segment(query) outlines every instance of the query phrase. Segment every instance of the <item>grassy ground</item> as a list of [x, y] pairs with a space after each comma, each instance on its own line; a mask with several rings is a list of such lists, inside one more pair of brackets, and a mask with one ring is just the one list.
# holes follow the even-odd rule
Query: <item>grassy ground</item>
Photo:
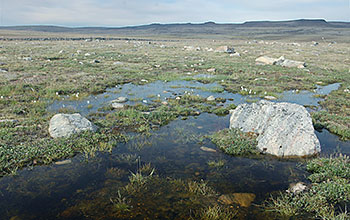
[[[350, 48], [347, 43], [330, 44], [324, 40], [314, 47], [309, 40], [296, 43], [289, 41], [198, 40], [186, 40], [178, 39], [174, 42], [120, 41], [2, 41], [0, 51], [0, 69], [5, 70], [0, 73], [0, 120], [15, 120], [0, 123], [0, 176], [13, 173], [19, 168], [39, 164], [45, 164], [76, 154], [108, 149], [115, 142], [128, 140], [124, 132], [130, 130], [130, 125], [134, 123], [130, 117], [139, 122], [138, 132], [150, 132], [149, 122], [161, 125], [180, 116], [187, 116], [205, 112], [213, 112], [219, 114], [228, 114], [228, 109], [217, 108], [205, 101], [205, 97], [196, 98], [189, 96], [180, 100], [169, 100], [170, 108], [159, 104], [155, 106], [156, 111], [148, 116], [141, 116], [142, 107], [134, 107], [119, 112], [110, 110], [101, 118], [92, 116], [89, 118], [102, 127], [97, 134], [84, 141], [84, 134], [69, 140], [54, 140], [49, 137], [48, 130], [49, 119], [55, 114], [46, 110], [47, 106], [54, 100], [69, 99], [82, 99], [90, 94], [102, 93], [107, 88], [129, 82], [143, 84], [158, 80], [169, 81], [178, 79], [195, 80], [207, 83], [216, 82], [223, 86], [226, 91], [263, 97], [287, 90], [314, 90], [318, 84], [325, 85], [336, 82], [342, 82], [341, 88], [328, 95], [322, 103], [324, 110], [313, 114], [315, 122], [346, 139], [350, 139], [349, 130], [349, 91], [350, 87], [349, 66]], [[289, 59], [304, 61], [308, 64], [307, 69], [285, 68], [278, 66], [259, 66], [255, 64], [255, 59], [262, 54], [277, 58], [282, 55]], [[215, 48], [223, 45], [234, 46], [241, 56], [231, 57], [227, 54], [206, 51], [210, 48]], [[115, 129], [116, 125], [107, 119], [118, 119], [120, 129]], [[184, 46], [200, 47], [200, 50], [185, 50]], [[197, 74], [206, 74], [212, 77], [193, 78]], [[100, 147], [97, 143], [105, 143]], [[219, 89], [215, 92], [223, 92]]]
[[288, 218], [294, 217], [301, 218], [311, 217], [315, 219], [328, 219], [333, 220], [337, 219], [341, 220], [350, 218], [349, 212], [347, 210], [350, 200], [350, 164], [349, 157], [341, 155], [336, 157], [324, 158], [317, 158], [312, 160], [307, 163], [306, 168], [310, 173], [308, 179], [312, 182], [305, 192], [296, 193], [282, 192], [279, 196], [271, 198], [267, 205], [268, 209], [278, 213], [283, 217]]

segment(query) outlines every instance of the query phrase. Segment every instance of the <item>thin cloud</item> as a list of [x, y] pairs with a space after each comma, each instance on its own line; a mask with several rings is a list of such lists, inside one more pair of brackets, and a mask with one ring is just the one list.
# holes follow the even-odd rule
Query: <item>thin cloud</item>
[[337, 20], [350, 21], [350, 10], [348, 0], [277, 0], [261, 1], [255, 0], [247, 1], [235, 0], [231, 1], [227, 0], [216, 1], [212, 0], [151, 0], [147, 1], [139, 0], [9, 0], [0, 0], [1, 12], [1, 25], [40, 24], [48, 24], [74, 26], [119, 26], [145, 24], [154, 23], [196, 22], [213, 21], [225, 23], [232, 22], [243, 22], [247, 20], [283, 20], [301, 18], [323, 18], [329, 20]]

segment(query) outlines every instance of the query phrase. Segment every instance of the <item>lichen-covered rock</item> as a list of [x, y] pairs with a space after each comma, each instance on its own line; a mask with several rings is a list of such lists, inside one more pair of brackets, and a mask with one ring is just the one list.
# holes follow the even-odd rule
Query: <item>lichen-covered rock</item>
[[49, 132], [51, 137], [55, 138], [64, 137], [68, 137], [73, 134], [82, 132], [83, 131], [96, 131], [96, 126], [95, 128], [94, 124], [84, 117], [83, 117], [78, 113], [74, 113], [76, 114], [57, 114], [52, 117], [50, 121], [49, 128]]
[[318, 154], [321, 150], [320, 143], [314, 132], [311, 116], [303, 106], [297, 104], [287, 103], [275, 103], [263, 100], [257, 103], [239, 105], [232, 113], [230, 120], [230, 128], [238, 128], [245, 132], [254, 132], [259, 135], [257, 139], [258, 143], [257, 148], [263, 152], [281, 157], [288, 156], [304, 156]]

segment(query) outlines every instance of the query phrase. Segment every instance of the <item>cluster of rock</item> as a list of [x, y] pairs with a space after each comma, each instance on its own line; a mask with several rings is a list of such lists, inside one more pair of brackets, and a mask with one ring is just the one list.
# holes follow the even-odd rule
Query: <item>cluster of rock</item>
[[258, 142], [257, 148], [262, 152], [282, 157], [289, 156], [300, 156], [313, 155], [319, 153], [321, 149], [319, 141], [314, 132], [311, 116], [303, 106], [297, 104], [287, 103], [276, 103], [264, 100], [257, 103], [239, 105], [235, 110], [233, 110], [230, 119], [230, 128], [238, 128], [245, 132], [253, 132], [258, 134], [257, 142]]
[[282, 56], [279, 58], [278, 59], [265, 56], [260, 56], [262, 57], [259, 57], [255, 60], [257, 65], [279, 65], [285, 67], [289, 67], [304, 68], [306, 67], [306, 63], [305, 62], [297, 61], [286, 59]]

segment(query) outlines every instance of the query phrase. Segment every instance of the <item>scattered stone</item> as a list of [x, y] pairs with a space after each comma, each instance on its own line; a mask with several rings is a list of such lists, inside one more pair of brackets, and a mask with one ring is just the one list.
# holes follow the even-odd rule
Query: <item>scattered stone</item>
[[72, 163], [73, 162], [69, 159], [61, 161], [59, 161], [55, 162], [56, 165], [64, 165]]
[[218, 152], [214, 149], [210, 148], [202, 146], [203, 147], [200, 147], [201, 150], [207, 152], [214, 152], [212, 153]]
[[207, 69], [207, 72], [216, 72], [216, 69], [214, 68], [209, 68], [211, 69]]
[[74, 114], [57, 114], [52, 117], [50, 121], [49, 128], [49, 132], [51, 137], [55, 138], [64, 137], [68, 137], [73, 134], [82, 132], [83, 131], [96, 131], [96, 126], [87, 119], [86, 118], [81, 116], [78, 112]]
[[278, 59], [273, 58], [265, 56], [260, 56], [262, 57], [258, 57], [255, 61], [256, 61], [256, 64], [261, 65], [275, 65], [275, 63], [276, 63]]
[[217, 48], [216, 47], [215, 52], [229, 53], [232, 54], [230, 53], [235, 53], [235, 51], [233, 47], [223, 46], [221, 46]]
[[113, 107], [111, 108], [118, 109], [122, 109], [126, 106], [125, 105], [120, 103], [114, 102], [112, 102], [111, 106]]
[[162, 103], [161, 101], [162, 105], [168, 105], [168, 102], [167, 101], [163, 101]]
[[215, 97], [212, 95], [206, 98], [208, 99], [205, 100], [210, 101], [215, 101]]
[[178, 96], [179, 97], [174, 98], [177, 100], [180, 100], [182, 98]]
[[123, 62], [117, 61], [112, 64], [114, 65], [123, 65]]
[[32, 58], [30, 57], [24, 57], [23, 60], [28, 61], [32, 61]]
[[285, 190], [289, 193], [297, 194], [302, 192], [306, 190], [307, 189], [307, 185], [306, 184], [302, 182], [297, 182], [299, 183], [294, 183], [290, 184], [290, 186], [288, 190]]
[[81, 54], [83, 52], [81, 50], [77, 50], [76, 52], [77, 54]]
[[92, 63], [100, 63], [100, 61], [95, 59], [90, 62]]
[[264, 99], [269, 100], [276, 100], [277, 98], [273, 96], [264, 96]]
[[91, 56], [91, 54], [89, 53], [85, 53], [84, 56]]
[[236, 52], [233, 53], [229, 55], [232, 57], [240, 57], [240, 53]]
[[231, 205], [235, 203], [241, 206], [242, 207], [249, 207], [251, 204], [255, 199], [255, 194], [251, 193], [235, 193], [231, 194], [226, 194], [222, 195], [218, 198], [218, 202], [219, 202], [226, 205]]
[[118, 97], [118, 98], [112, 101], [112, 103], [124, 103], [128, 101], [128, 98], [124, 97]]
[[60, 54], [64, 53], [64, 50], [60, 50], [58, 54]]
[[189, 51], [195, 51], [195, 47], [193, 46], [184, 46], [184, 50]]
[[253, 132], [258, 134], [257, 142], [258, 142], [257, 148], [263, 152], [281, 157], [288, 156], [307, 156], [316, 154], [321, 151], [321, 146], [314, 132], [311, 116], [303, 106], [297, 104], [287, 103], [275, 103], [263, 100], [259, 101], [260, 102], [249, 104], [241, 104], [234, 110], [230, 118], [230, 128], [239, 128], [244, 132]]
[[242, 207], [250, 207], [251, 203], [255, 200], [255, 194], [251, 193], [235, 193], [233, 194], [234, 198], [234, 202], [238, 204]]

